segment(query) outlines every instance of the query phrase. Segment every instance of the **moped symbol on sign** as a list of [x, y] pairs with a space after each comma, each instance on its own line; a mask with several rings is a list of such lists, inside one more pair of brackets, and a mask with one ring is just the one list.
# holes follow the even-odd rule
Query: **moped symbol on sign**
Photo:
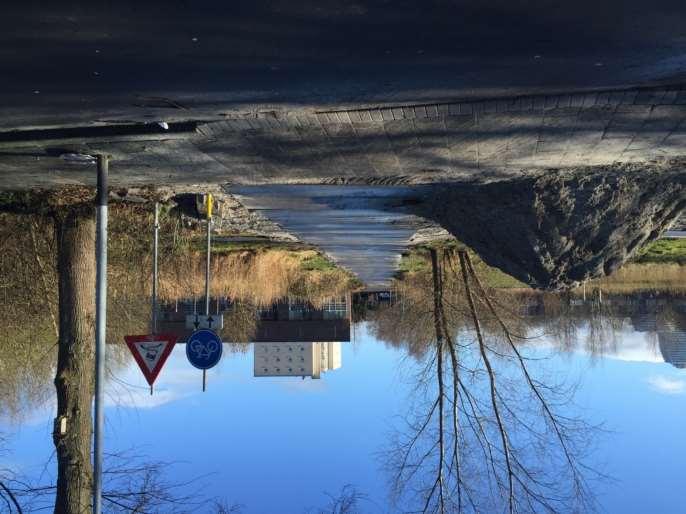
[[145, 377], [148, 383], [152, 386], [170, 354], [176, 342], [176, 336], [171, 334], [149, 334], [147, 335], [135, 335], [125, 336], [126, 343]]
[[216, 365], [221, 358], [222, 352], [222, 341], [214, 331], [206, 329], [194, 331], [189, 337], [186, 344], [186, 352], [189, 362], [195, 367], [202, 370], [210, 369]]

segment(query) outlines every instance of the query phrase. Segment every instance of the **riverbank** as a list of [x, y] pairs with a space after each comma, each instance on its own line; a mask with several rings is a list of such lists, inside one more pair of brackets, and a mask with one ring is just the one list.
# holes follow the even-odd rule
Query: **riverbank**
[[[661, 239], [647, 245], [639, 251], [638, 255], [626, 263], [611, 275], [587, 281], [586, 288], [601, 288], [605, 291], [623, 293], [654, 290], [667, 291], [686, 291], [686, 241], [679, 239]], [[496, 268], [488, 265], [481, 260], [478, 255], [454, 239], [445, 239], [438, 241], [425, 243], [413, 247], [402, 256], [396, 276], [396, 280], [403, 280], [409, 275], [427, 273], [431, 270], [427, 251], [431, 248], [442, 250], [455, 250], [465, 247], [470, 253], [476, 269], [484, 283], [490, 287], [498, 289], [519, 289], [523, 291], [532, 289], [526, 284]], [[572, 289], [572, 292], [580, 292], [582, 287]]]

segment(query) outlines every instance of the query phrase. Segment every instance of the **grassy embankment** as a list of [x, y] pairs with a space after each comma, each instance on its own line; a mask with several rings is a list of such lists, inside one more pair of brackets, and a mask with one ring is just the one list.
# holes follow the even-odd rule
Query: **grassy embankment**
[[[226, 296], [253, 304], [259, 307], [266, 307], [278, 299], [288, 297], [319, 304], [330, 298], [339, 297], [360, 286], [359, 282], [348, 272], [338, 267], [314, 249], [295, 249], [270, 247], [246, 249], [242, 247], [236, 249], [226, 248], [216, 254], [213, 250], [211, 294], [215, 296]], [[193, 252], [165, 264], [160, 271], [160, 292], [163, 299], [172, 300], [190, 296], [202, 296], [204, 292], [205, 252]]]
[[[316, 304], [358, 288], [360, 284], [351, 274], [337, 266], [314, 248], [302, 244], [280, 243], [267, 240], [233, 240], [219, 235], [212, 245], [212, 266], [211, 295], [225, 296], [261, 307], [267, 306], [281, 298], [288, 297], [311, 301]], [[206, 244], [204, 227], [190, 228], [182, 226], [171, 212], [160, 217], [160, 296], [163, 301], [173, 301], [178, 299], [204, 295]], [[143, 284], [145, 293], [149, 294], [150, 285], [152, 216], [148, 209], [130, 210], [118, 216], [113, 212], [111, 232], [117, 241], [111, 243], [117, 258], [112, 260], [113, 272], [126, 281], [133, 279]], [[138, 264], [133, 269], [131, 262]]]
[[686, 265], [686, 238], [679, 239], [675, 238], [666, 238], [654, 242], [641, 249], [633, 262], [641, 264], [673, 264]]
[[[638, 255], [609, 277], [589, 281], [588, 287], [600, 287], [607, 292], [629, 292], [643, 290], [669, 290], [682, 291], [686, 290], [686, 239], [662, 239], [648, 245], [641, 250]], [[527, 285], [499, 270], [483, 263], [476, 254], [472, 253], [472, 258], [482, 279], [490, 286], [495, 288], [512, 289], [518, 288], [527, 289]], [[427, 251], [428, 246], [421, 246], [413, 249], [402, 257], [398, 274], [399, 278], [408, 273], [426, 272], [430, 271]], [[456, 241], [441, 241], [431, 246], [444, 249], [457, 247], [461, 244]]]

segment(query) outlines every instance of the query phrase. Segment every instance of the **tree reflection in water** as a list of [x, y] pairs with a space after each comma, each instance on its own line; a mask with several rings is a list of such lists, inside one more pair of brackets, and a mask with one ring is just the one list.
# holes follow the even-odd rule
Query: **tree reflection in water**
[[496, 299], [480, 280], [466, 251], [439, 251], [431, 249], [431, 281], [424, 281], [425, 289], [413, 295], [418, 304], [405, 304], [403, 310], [410, 313], [416, 327], [433, 328], [421, 357], [423, 367], [418, 377], [415, 402], [405, 428], [397, 433], [389, 449], [388, 467], [391, 474], [395, 500], [404, 510], [424, 512], [548, 512], [587, 511], [594, 505], [587, 482], [602, 476], [584, 464], [583, 458], [596, 428], [564, 413], [572, 391], [562, 386], [541, 381], [533, 374], [534, 363], [522, 353], [521, 345], [525, 338], [511, 321], [513, 311]]
[[[8, 505], [10, 510], [44, 510], [54, 506], [55, 512], [83, 512], [90, 509], [92, 474], [90, 462], [92, 421], [91, 412], [93, 389], [93, 318], [95, 282], [94, 256], [95, 223], [91, 189], [74, 188], [65, 200], [66, 191], [31, 194], [6, 194], [0, 209], [0, 274], [3, 278], [0, 308], [0, 359], [0, 418], [18, 422], [35, 408], [48, 407], [54, 399], [51, 381], [57, 389], [58, 407], [53, 436], [57, 450], [57, 483], [39, 483], [17, 474], [16, 470], [0, 468], [0, 505]], [[264, 249], [216, 256], [213, 292], [219, 295], [232, 294], [236, 300], [222, 335], [227, 341], [248, 341], [255, 328], [255, 310], [279, 295], [306, 296], [322, 301], [321, 292], [346, 291], [356, 283], [349, 274], [315, 258], [320, 255], [312, 249], [296, 251]], [[108, 319], [108, 343], [122, 342], [124, 334], [146, 333], [149, 324], [151, 203], [138, 205], [114, 204], [110, 207]], [[107, 509], [114, 512], [145, 512], [206, 511], [212, 499], [187, 492], [191, 482], [177, 482], [167, 478], [169, 463], [151, 461], [126, 451], [105, 456], [103, 500]], [[183, 230], [181, 219], [162, 215], [163, 236], [160, 249], [161, 300], [176, 301], [183, 292], [199, 296], [202, 256], [198, 250], [196, 230]], [[132, 360], [123, 344], [108, 344], [107, 372], [110, 383], [129, 386], [117, 376]], [[235, 512], [237, 507], [229, 504], [210, 509], [220, 512]], [[318, 264], [315, 270], [307, 266], [310, 260]], [[0, 438], [0, 452], [4, 451], [4, 442]]]

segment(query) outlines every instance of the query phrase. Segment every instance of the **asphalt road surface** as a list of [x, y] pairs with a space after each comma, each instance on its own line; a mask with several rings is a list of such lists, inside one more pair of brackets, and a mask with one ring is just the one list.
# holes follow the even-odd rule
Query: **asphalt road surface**
[[528, 1], [516, 0], [331, 1], [319, 0], [184, 1], [144, 2], [125, 0], [114, 2], [19, 2], [4, 6], [0, 22], [0, 129], [187, 119], [220, 119], [225, 113], [309, 109], [458, 99], [681, 81], [686, 61], [686, 8], [681, 0]]

